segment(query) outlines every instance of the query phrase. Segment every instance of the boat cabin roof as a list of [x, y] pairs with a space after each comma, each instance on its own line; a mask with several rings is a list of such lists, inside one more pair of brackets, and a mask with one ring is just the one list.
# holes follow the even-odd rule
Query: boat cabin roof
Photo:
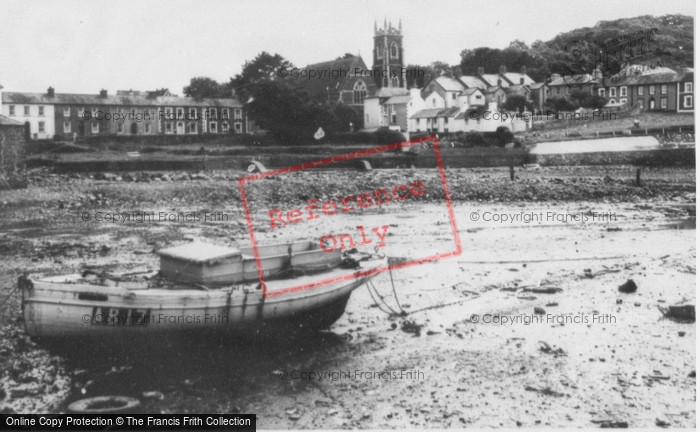
[[189, 243], [157, 251], [160, 256], [168, 257], [180, 260], [203, 263], [215, 260], [223, 259], [241, 255], [241, 250], [232, 248], [205, 243]]

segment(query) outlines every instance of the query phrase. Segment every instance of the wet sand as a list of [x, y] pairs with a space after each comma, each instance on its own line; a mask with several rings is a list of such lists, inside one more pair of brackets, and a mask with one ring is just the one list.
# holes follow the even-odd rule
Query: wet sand
[[[657, 200], [652, 203], [571, 202], [567, 203], [455, 203], [456, 224], [463, 249], [461, 255], [392, 272], [399, 304], [393, 295], [389, 274], [378, 275], [373, 282], [389, 307], [406, 311], [406, 316], [389, 316], [377, 307], [366, 287], [354, 291], [343, 317], [327, 332], [295, 338], [183, 340], [176, 337], [147, 345], [92, 347], [73, 345], [37, 351], [11, 321], [3, 327], [14, 352], [30, 356], [25, 369], [13, 363], [18, 376], [36, 367], [43, 355], [55, 363], [59, 388], [25, 397], [9, 397], [17, 382], [4, 377], [2, 383], [8, 395], [0, 404], [20, 412], [60, 411], [80, 397], [115, 394], [139, 397], [146, 412], [195, 413], [245, 412], [258, 414], [258, 427], [266, 429], [313, 428], [510, 427], [598, 427], [601, 421], [626, 421], [632, 427], [654, 427], [658, 419], [677, 427], [695, 427], [695, 358], [695, 325], [663, 319], [658, 306], [695, 303], [695, 225], [678, 201]], [[57, 225], [44, 227], [35, 245], [43, 241], [95, 243], [93, 255], [62, 257], [59, 264], [34, 261], [22, 252], [4, 271], [5, 276], [23, 265], [45, 273], [75, 271], [86, 261], [118, 269], [158, 267], [154, 254], [135, 254], [189, 236], [223, 244], [245, 243], [247, 235], [239, 207], [227, 205], [239, 228], [214, 224], [162, 224], [157, 227], [114, 226], [83, 232]], [[455, 250], [455, 241], [444, 202], [384, 206], [345, 217], [326, 218], [323, 225], [296, 225], [283, 232], [259, 227], [256, 237], [260, 243], [334, 233], [358, 232], [356, 226], [389, 226], [385, 246], [379, 251], [390, 256], [415, 258]], [[576, 221], [547, 220], [525, 223], [524, 214], [615, 215], [615, 219]], [[14, 228], [5, 238], [19, 252], [28, 239], [28, 232]], [[635, 294], [621, 294], [616, 287], [632, 278], [639, 287]], [[186, 209], [188, 205], [173, 202], [169, 207], [156, 202], [151, 208]], [[256, 208], [255, 222], [265, 223], [265, 204]], [[533, 293], [538, 288], [555, 288], [554, 294]], [[494, 215], [509, 215], [507, 223], [494, 222]], [[5, 318], [16, 318], [17, 309], [5, 312]], [[507, 317], [506, 324], [494, 324], [495, 317]], [[535, 307], [544, 308], [545, 315], [535, 315]], [[99, 245], [111, 248], [103, 256]]]

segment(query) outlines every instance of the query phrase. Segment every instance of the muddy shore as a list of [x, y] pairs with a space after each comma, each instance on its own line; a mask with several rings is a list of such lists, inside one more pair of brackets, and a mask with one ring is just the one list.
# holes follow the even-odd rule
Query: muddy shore
[[[166, 340], [148, 347], [109, 346], [102, 352], [78, 344], [48, 349], [27, 337], [22, 328], [17, 294], [0, 308], [0, 366], [2, 370], [0, 404], [4, 412], [61, 412], [71, 400], [114, 393], [140, 398], [146, 412], [257, 413], [259, 428], [540, 427], [596, 427], [607, 422], [626, 422], [632, 427], [653, 427], [661, 421], [677, 427], [695, 427], [695, 324], [665, 320], [657, 307], [696, 303], [695, 170], [682, 168], [644, 170], [642, 186], [636, 186], [635, 167], [568, 167], [518, 171], [512, 182], [507, 169], [449, 170], [446, 177], [463, 252], [458, 256], [393, 272], [396, 299], [387, 273], [373, 281], [389, 306], [408, 314], [400, 318], [382, 312], [365, 287], [354, 292], [343, 317], [327, 332], [301, 339], [255, 340]], [[90, 264], [120, 271], [158, 267], [155, 249], [197, 239], [224, 245], [245, 245], [250, 242], [236, 179], [241, 172], [214, 172], [193, 179], [153, 173], [135, 176], [132, 182], [35, 172], [27, 190], [3, 192], [0, 201], [0, 299], [5, 298], [19, 274], [45, 275], [76, 272]], [[383, 253], [390, 256], [421, 257], [456, 249], [440, 177], [429, 170], [392, 170], [369, 173], [321, 172], [260, 181], [247, 188], [259, 243], [336, 233], [356, 233], [356, 226], [389, 226]], [[288, 209], [302, 206], [312, 198], [325, 200], [418, 181], [426, 183], [426, 196], [322, 220], [323, 224], [297, 224], [278, 232], [266, 226], [266, 211], [273, 206]], [[225, 214], [228, 220], [111, 223], [95, 221], [96, 212], [124, 214], [134, 212]], [[629, 279], [636, 281], [638, 292], [624, 295], [617, 287]], [[525, 214], [542, 217], [526, 223]], [[549, 287], [553, 293], [535, 292]]]

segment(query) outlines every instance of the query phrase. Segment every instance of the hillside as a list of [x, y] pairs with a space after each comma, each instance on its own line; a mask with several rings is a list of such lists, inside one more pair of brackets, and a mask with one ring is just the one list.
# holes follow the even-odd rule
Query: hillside
[[[475, 75], [479, 66], [484, 67], [486, 73], [497, 73], [499, 65], [505, 65], [509, 71], [517, 71], [523, 66], [527, 66], [528, 74], [538, 82], [543, 81], [553, 73], [569, 74], [573, 48], [577, 42], [592, 41], [599, 43], [634, 32], [657, 29], [655, 46], [672, 54], [659, 58], [665, 67], [678, 69], [685, 66], [694, 67], [694, 17], [677, 14], [656, 17], [650, 15], [599, 22], [594, 26], [575, 29], [558, 35], [549, 41], [537, 40], [530, 46], [519, 40], [514, 40], [506, 49], [495, 49], [484, 47], [462, 51], [461, 72], [466, 75]], [[587, 49], [581, 54], [585, 57], [589, 54]]]

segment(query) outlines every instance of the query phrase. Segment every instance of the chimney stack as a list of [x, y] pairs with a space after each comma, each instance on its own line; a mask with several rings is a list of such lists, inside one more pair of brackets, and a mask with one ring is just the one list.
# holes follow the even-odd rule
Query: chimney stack
[[54, 88], [53, 87], [49, 87], [47, 91], [47, 93], [48, 97], [53, 98], [55, 94], [54, 92]]
[[501, 74], [505, 74], [507, 71], [505, 65], [501, 65], [499, 68], [498, 73]]
[[555, 73], [551, 75], [551, 82], [555, 81], [561, 78], [561, 75]]
[[107, 90], [103, 89], [100, 92], [100, 97], [102, 98], [106, 98], [107, 96]]
[[477, 70], [477, 75], [479, 76], [484, 75], [484, 68], [482, 67], [478, 67]]

